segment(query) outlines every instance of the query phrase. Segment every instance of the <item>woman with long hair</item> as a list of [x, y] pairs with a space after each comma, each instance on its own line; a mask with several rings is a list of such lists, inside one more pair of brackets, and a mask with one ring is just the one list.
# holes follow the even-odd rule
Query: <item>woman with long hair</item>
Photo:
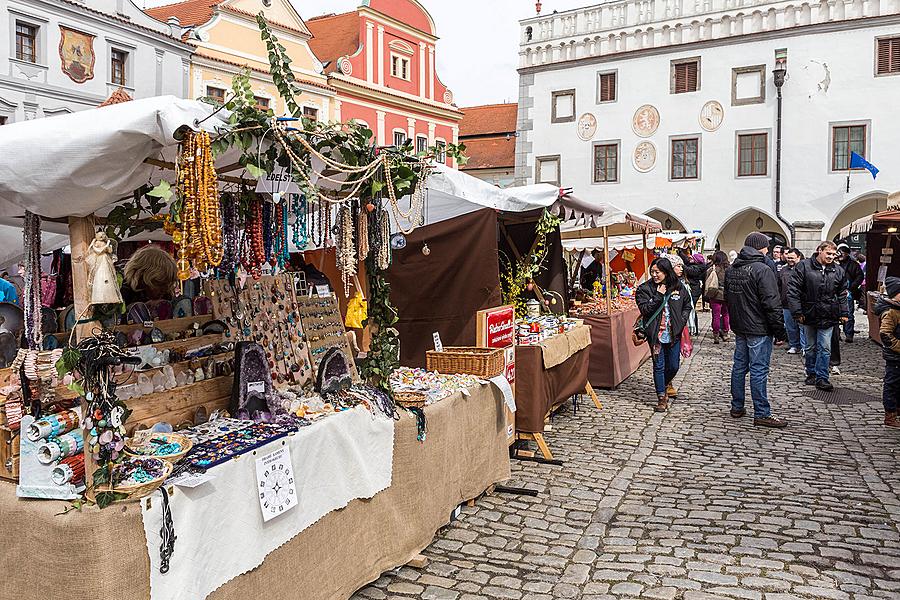
[[667, 391], [679, 369], [681, 356], [689, 357], [691, 350], [690, 344], [682, 344], [682, 333], [688, 323], [691, 314], [690, 293], [678, 276], [669, 258], [656, 258], [650, 266], [650, 279], [639, 286], [636, 292], [636, 302], [643, 318], [646, 341], [650, 346], [653, 358], [653, 372], [657, 401], [656, 412], [662, 412], [668, 409], [669, 395]]
[[727, 255], [720, 250], [713, 253], [712, 268], [709, 272], [706, 281], [706, 298], [710, 303], [712, 314], [712, 326], [715, 344], [728, 340], [728, 334], [730, 326], [728, 306], [725, 300], [725, 292], [724, 285], [726, 269], [731, 266]]

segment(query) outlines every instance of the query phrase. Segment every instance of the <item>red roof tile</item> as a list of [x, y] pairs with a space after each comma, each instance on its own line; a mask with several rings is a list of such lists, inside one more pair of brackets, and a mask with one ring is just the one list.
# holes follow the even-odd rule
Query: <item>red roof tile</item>
[[127, 102], [132, 100], [132, 97], [121, 87], [120, 87], [112, 93], [105, 101], [98, 105], [98, 107], [103, 107], [116, 104]]
[[169, 17], [174, 16], [178, 18], [182, 27], [190, 27], [204, 24], [212, 18], [214, 7], [218, 6], [223, 0], [187, 0], [180, 2], [147, 9], [144, 11], [152, 17], [165, 23]]
[[515, 164], [515, 154], [516, 138], [512, 135], [508, 136], [504, 135], [495, 137], [477, 138], [466, 140], [459, 140], [467, 146], [464, 154], [470, 159], [460, 170], [467, 170], [497, 168], [513, 168]]
[[340, 14], [331, 14], [307, 19], [306, 24], [313, 36], [309, 44], [317, 58], [324, 64], [333, 63], [342, 56], [354, 54], [360, 48], [359, 31], [360, 26], [358, 14], [354, 11]]
[[460, 109], [463, 113], [463, 117], [460, 122], [459, 137], [478, 136], [515, 132], [517, 124], [517, 104], [507, 103], [469, 107]]

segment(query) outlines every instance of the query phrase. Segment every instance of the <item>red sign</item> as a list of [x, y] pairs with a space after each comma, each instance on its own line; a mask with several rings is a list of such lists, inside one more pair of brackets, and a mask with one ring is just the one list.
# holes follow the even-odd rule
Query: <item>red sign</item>
[[486, 346], [490, 348], [506, 348], [515, 344], [515, 327], [514, 308], [510, 306], [506, 306], [490, 311], [486, 311]]

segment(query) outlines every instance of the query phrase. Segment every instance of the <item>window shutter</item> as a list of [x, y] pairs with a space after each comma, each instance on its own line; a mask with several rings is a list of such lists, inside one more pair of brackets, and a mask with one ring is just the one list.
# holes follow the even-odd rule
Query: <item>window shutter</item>
[[900, 38], [888, 38], [878, 40], [877, 63], [877, 73], [880, 74], [900, 73]]
[[604, 74], [600, 76], [600, 83], [601, 87], [600, 92], [600, 99], [602, 102], [615, 101], [616, 78], [616, 73], [610, 73], [608, 74]]
[[674, 89], [675, 93], [682, 93], [687, 91], [686, 82], [686, 72], [685, 65], [681, 64], [677, 64], [675, 67], [675, 76]]
[[695, 62], [685, 64], [687, 91], [692, 92], [698, 90], [698, 83], [697, 79], [698, 71], [697, 72], [698, 64]]

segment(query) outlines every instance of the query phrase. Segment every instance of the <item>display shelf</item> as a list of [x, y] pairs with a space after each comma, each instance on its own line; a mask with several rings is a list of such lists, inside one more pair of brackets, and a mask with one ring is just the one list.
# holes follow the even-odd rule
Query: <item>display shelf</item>
[[198, 408], [204, 406], [209, 414], [214, 410], [227, 408], [231, 395], [233, 377], [229, 375], [205, 380], [170, 390], [144, 395], [130, 400], [126, 403], [133, 411], [128, 420], [126, 425], [130, 432], [139, 427], [149, 427], [159, 421], [164, 420], [175, 426], [184, 421], [192, 420]]

